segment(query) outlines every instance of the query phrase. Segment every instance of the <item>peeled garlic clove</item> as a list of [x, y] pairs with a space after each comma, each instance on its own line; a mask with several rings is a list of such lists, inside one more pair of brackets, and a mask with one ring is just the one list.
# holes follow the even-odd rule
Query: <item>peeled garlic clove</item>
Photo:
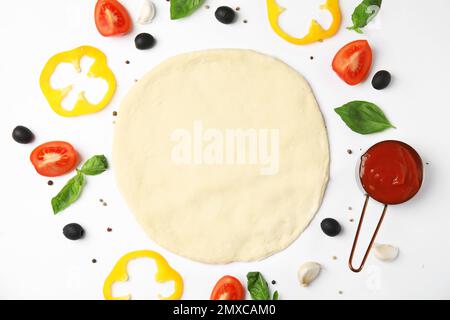
[[374, 249], [374, 254], [377, 259], [384, 261], [392, 261], [396, 259], [399, 253], [399, 249], [391, 245], [385, 244], [375, 244]]
[[153, 2], [149, 0], [144, 0], [144, 2], [141, 8], [139, 16], [137, 20], [138, 24], [146, 24], [151, 22], [155, 16], [156, 12], [156, 10], [155, 6]]
[[299, 267], [298, 274], [298, 279], [301, 285], [306, 287], [307, 286], [313, 281], [316, 279], [319, 274], [321, 269], [321, 265], [319, 263], [313, 262], [307, 262], [303, 264]]

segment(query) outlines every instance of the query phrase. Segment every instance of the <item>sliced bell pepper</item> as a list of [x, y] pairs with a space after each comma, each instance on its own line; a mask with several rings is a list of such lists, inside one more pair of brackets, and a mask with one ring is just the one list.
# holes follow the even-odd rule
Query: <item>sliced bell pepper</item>
[[103, 290], [104, 298], [107, 300], [131, 300], [131, 294], [123, 295], [125, 296], [113, 297], [111, 288], [114, 282], [126, 282], [129, 277], [127, 271], [127, 266], [130, 260], [141, 258], [149, 258], [155, 260], [157, 268], [155, 276], [155, 281], [162, 283], [170, 281], [174, 281], [174, 291], [171, 296], [165, 297], [159, 294], [158, 293], [158, 298], [164, 300], [176, 300], [180, 299], [183, 293], [183, 280], [179, 273], [171, 267], [165, 259], [159, 253], [148, 250], [142, 250], [138, 251], [134, 251], [124, 255], [116, 264], [113, 269], [104, 282]]
[[310, 26], [308, 34], [301, 38], [294, 37], [283, 30], [278, 23], [279, 17], [286, 9], [280, 6], [277, 2], [277, 0], [267, 0], [267, 6], [269, 22], [273, 30], [282, 38], [291, 43], [299, 45], [304, 45], [323, 40], [336, 34], [340, 27], [341, 23], [341, 14], [339, 6], [339, 0], [326, 0], [326, 3], [319, 7], [323, 10], [328, 10], [332, 16], [332, 23], [328, 29], [324, 29], [316, 20], [312, 20]]
[[[113, 73], [107, 64], [106, 56], [97, 48], [89, 46], [82, 46], [72, 50], [59, 53], [50, 58], [42, 70], [40, 77], [40, 87], [50, 105], [55, 112], [61, 116], [70, 117], [93, 113], [100, 111], [109, 103], [116, 89], [116, 81]], [[87, 73], [87, 77], [99, 78], [104, 79], [108, 85], [108, 90], [100, 102], [96, 104], [90, 103], [86, 98], [84, 92], [79, 93], [77, 102], [72, 110], [68, 110], [62, 107], [62, 102], [69, 92], [73, 89], [73, 85], [68, 86], [60, 89], [56, 89], [51, 86], [51, 77], [59, 64], [64, 63], [71, 63], [77, 72], [81, 73], [80, 61], [85, 56], [95, 59]]]

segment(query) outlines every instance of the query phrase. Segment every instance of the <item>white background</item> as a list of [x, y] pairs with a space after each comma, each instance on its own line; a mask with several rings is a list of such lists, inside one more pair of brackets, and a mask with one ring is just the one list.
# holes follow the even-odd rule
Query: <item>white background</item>
[[[0, 118], [1, 172], [0, 197], [0, 298], [85, 299], [102, 299], [103, 281], [117, 260], [128, 251], [150, 248], [162, 253], [185, 280], [185, 299], [207, 299], [217, 279], [226, 274], [234, 275], [244, 281], [247, 271], [262, 271], [269, 282], [274, 279], [281, 299], [347, 299], [450, 298], [450, 204], [449, 136], [450, 96], [448, 74], [450, 70], [449, 18], [450, 2], [445, 0], [425, 1], [385, 0], [379, 15], [361, 36], [347, 30], [353, 9], [360, 0], [342, 0], [343, 24], [338, 34], [322, 43], [297, 47], [282, 40], [269, 27], [264, 0], [206, 0], [211, 9], [202, 8], [189, 18], [177, 21], [169, 20], [169, 2], [156, 0], [157, 16], [151, 25], [137, 26], [130, 35], [117, 38], [105, 38], [98, 34], [93, 19], [94, 0], [23, 0], [2, 2], [0, 69], [1, 114]], [[58, 216], [52, 215], [50, 200], [68, 180], [69, 175], [54, 179], [56, 185], [48, 186], [47, 179], [36, 174], [28, 158], [33, 148], [43, 142], [60, 139], [71, 142], [85, 159], [95, 154], [110, 155], [114, 127], [112, 114], [134, 81], [166, 58], [181, 52], [220, 47], [250, 48], [280, 58], [303, 74], [313, 87], [328, 127], [332, 161], [330, 181], [322, 207], [308, 229], [287, 249], [261, 262], [211, 266], [193, 262], [165, 251], [146, 237], [116, 189], [112, 169], [98, 177], [88, 177], [88, 183], [80, 200]], [[400, 257], [393, 263], [379, 262], [371, 255], [363, 272], [354, 275], [347, 267], [347, 259], [364, 197], [355, 180], [355, 168], [362, 150], [383, 139], [400, 139], [414, 146], [427, 162], [424, 185], [419, 195], [406, 204], [390, 207], [377, 242], [393, 244], [400, 248]], [[48, 105], [38, 85], [39, 74], [47, 59], [54, 54], [82, 45], [93, 45], [104, 51], [118, 81], [118, 89], [111, 104], [101, 113], [75, 118], [63, 118], [54, 113]], [[374, 61], [371, 76], [379, 69], [388, 69], [394, 77], [390, 87], [382, 91], [373, 90], [369, 80], [355, 87], [346, 86], [331, 70], [330, 63], [336, 51], [346, 43], [359, 38], [368, 39], [373, 49]], [[379, 105], [398, 129], [367, 136], [358, 135], [347, 128], [332, 109], [355, 99], [369, 100]], [[135, 298], [155, 298], [157, 291], [170, 292], [170, 287], [153, 283], [153, 262], [140, 260], [130, 263], [131, 282], [115, 287], [116, 294], [132, 292]], [[317, 9], [320, 1], [279, 1], [290, 8], [282, 22], [291, 32], [300, 35], [306, 31], [311, 17], [319, 17], [320, 22], [329, 23], [329, 16]], [[314, 260], [324, 265], [320, 277], [308, 288], [299, 287], [296, 275], [299, 265], [308, 260]], [[214, 9], [221, 4], [241, 7], [238, 21], [232, 25], [222, 25], [214, 19]], [[27, 125], [37, 136], [32, 145], [18, 145], [11, 139], [11, 131], [17, 125]], [[320, 221], [326, 217], [334, 217], [342, 223], [343, 233], [335, 238], [328, 238], [320, 231]], [[63, 225], [78, 221], [86, 230], [86, 239], [70, 242], [62, 234]], [[132, 40], [141, 31], [151, 32], [157, 40], [157, 45], [149, 51], [137, 51]], [[142, 1], [122, 0], [135, 20]], [[372, 201], [368, 222], [375, 222], [381, 207]], [[106, 199], [107, 207], [100, 206], [99, 198]]]

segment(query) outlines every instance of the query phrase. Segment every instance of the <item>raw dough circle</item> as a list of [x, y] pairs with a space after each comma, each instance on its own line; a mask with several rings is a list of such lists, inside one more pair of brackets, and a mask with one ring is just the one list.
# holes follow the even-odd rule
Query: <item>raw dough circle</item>
[[[310, 87], [301, 75], [284, 63], [274, 58], [250, 50], [225, 49], [203, 51], [179, 55], [166, 60], [138, 81], [121, 104], [117, 119], [113, 152], [113, 164], [118, 185], [129, 206], [149, 237], [168, 250], [197, 261], [208, 263], [224, 263], [261, 259], [285, 248], [296, 239], [307, 226], [320, 206], [328, 179], [329, 165], [328, 139], [322, 116]], [[277, 174], [267, 175], [261, 174], [262, 163], [228, 164], [178, 164], [171, 157], [175, 143], [171, 138], [174, 130], [184, 129], [191, 133], [194, 142], [194, 124], [200, 121], [204, 131], [213, 127], [218, 133], [231, 129], [279, 130], [279, 168]], [[275, 163], [276, 147], [273, 147], [271, 164]], [[203, 141], [202, 148], [209, 142]]]

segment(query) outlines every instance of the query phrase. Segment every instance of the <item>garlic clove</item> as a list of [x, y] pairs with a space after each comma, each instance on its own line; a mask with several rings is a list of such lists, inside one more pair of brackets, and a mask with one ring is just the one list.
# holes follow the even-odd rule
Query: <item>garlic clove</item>
[[301, 265], [298, 271], [298, 279], [300, 284], [305, 287], [309, 285], [310, 283], [316, 279], [319, 274], [321, 269], [321, 265], [319, 263], [315, 262], [305, 262], [305, 263]]
[[144, 1], [141, 7], [139, 16], [137, 20], [138, 24], [147, 24], [151, 22], [154, 18], [156, 13], [156, 9], [154, 4], [152, 1], [148, 0], [144, 0]]
[[384, 261], [391, 261], [395, 260], [398, 256], [399, 252], [398, 248], [391, 245], [385, 244], [375, 244], [374, 249], [374, 254], [377, 259]]

